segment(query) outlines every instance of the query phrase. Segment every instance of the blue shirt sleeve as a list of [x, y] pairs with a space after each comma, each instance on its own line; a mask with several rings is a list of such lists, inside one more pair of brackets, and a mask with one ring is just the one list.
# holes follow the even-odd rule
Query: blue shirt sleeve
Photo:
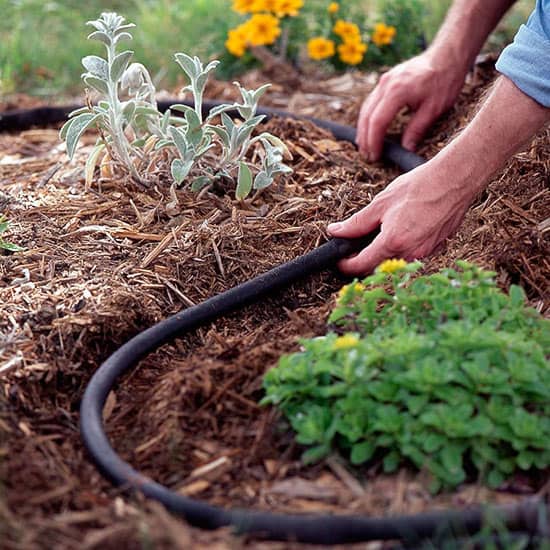
[[535, 8], [525, 25], [521, 26], [512, 43], [505, 48], [498, 59], [496, 66], [497, 70], [512, 80], [519, 89], [545, 107], [550, 107], [550, 0], [537, 0]]

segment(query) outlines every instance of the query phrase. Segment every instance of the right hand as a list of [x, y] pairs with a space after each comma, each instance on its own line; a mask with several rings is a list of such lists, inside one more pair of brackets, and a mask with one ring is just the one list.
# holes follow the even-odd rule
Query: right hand
[[402, 146], [413, 152], [425, 133], [435, 119], [453, 105], [462, 87], [467, 70], [463, 70], [457, 63], [439, 63], [428, 50], [422, 54], [398, 65], [382, 75], [377, 86], [364, 101], [360, 113], [357, 126], [357, 144], [361, 153], [365, 155], [372, 161], [378, 160], [382, 152], [384, 135], [391, 122], [400, 109], [407, 106], [415, 112], [402, 136]]

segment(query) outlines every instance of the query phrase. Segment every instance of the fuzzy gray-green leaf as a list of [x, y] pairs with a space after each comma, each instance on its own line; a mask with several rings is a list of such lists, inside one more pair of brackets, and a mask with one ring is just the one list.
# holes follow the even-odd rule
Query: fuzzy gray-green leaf
[[110, 92], [106, 81], [94, 76], [90, 74], [84, 75], [84, 82], [93, 88], [97, 91], [106, 95]]
[[181, 184], [185, 178], [189, 173], [192, 167], [193, 163], [191, 162], [185, 162], [180, 159], [175, 159], [171, 165], [171, 172], [172, 176], [176, 183]]
[[194, 192], [198, 192], [211, 183], [212, 180], [213, 179], [207, 176], [200, 176], [196, 178], [192, 181], [191, 187], [191, 191]]
[[194, 80], [196, 77], [196, 70], [195, 65], [191, 57], [183, 53], [176, 53], [175, 56], [176, 61], [182, 68], [190, 80]]
[[74, 118], [66, 133], [66, 139], [67, 151], [69, 158], [73, 157], [79, 140], [83, 133], [94, 123], [98, 116], [93, 114], [85, 113]]
[[256, 176], [254, 180], [254, 186], [253, 184], [254, 189], [260, 190], [265, 188], [269, 186], [273, 182], [273, 178], [269, 176], [268, 175], [265, 171], [260, 171]]
[[238, 200], [243, 200], [250, 192], [252, 188], [252, 174], [249, 167], [243, 162], [240, 162], [239, 165], [238, 180], [235, 195]]
[[108, 65], [106, 61], [100, 57], [94, 55], [85, 56], [82, 60], [82, 64], [88, 72], [92, 75], [104, 80], [108, 79]]
[[101, 42], [106, 45], [110, 45], [111, 43], [111, 39], [105, 32], [98, 30], [97, 30], [88, 35], [87, 39], [92, 40], [97, 40]]
[[111, 81], [116, 82], [120, 79], [122, 75], [128, 66], [128, 64], [134, 52], [128, 50], [118, 54], [113, 60], [110, 69], [110, 77]]

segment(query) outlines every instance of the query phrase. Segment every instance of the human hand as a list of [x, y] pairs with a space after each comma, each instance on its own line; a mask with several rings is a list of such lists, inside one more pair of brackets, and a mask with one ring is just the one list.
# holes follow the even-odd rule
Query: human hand
[[449, 236], [458, 228], [478, 188], [474, 185], [464, 185], [462, 181], [454, 180], [448, 170], [435, 165], [432, 161], [410, 172], [398, 177], [367, 206], [343, 222], [329, 225], [328, 230], [333, 237], [344, 238], [358, 238], [366, 235], [380, 226], [380, 233], [371, 244], [356, 256], [342, 260], [338, 265], [342, 272], [349, 275], [362, 275], [370, 273], [383, 261], [390, 258], [402, 258], [409, 261], [429, 255]]
[[457, 63], [441, 62], [429, 51], [396, 66], [382, 76], [377, 86], [364, 101], [358, 119], [356, 140], [360, 151], [372, 161], [378, 160], [382, 152], [384, 135], [393, 119], [401, 108], [408, 106], [414, 113], [402, 137], [402, 146], [413, 151], [425, 133], [436, 118], [452, 106], [456, 99], [462, 86], [467, 70]]

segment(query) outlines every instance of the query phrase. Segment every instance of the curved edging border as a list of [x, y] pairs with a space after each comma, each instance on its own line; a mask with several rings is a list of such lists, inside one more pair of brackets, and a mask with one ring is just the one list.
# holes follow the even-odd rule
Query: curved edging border
[[[486, 518], [496, 518], [510, 531], [522, 531], [537, 535], [550, 536], [548, 522], [541, 510], [545, 505], [543, 498], [533, 497], [514, 505], [487, 507], [477, 506], [467, 510], [450, 510], [387, 518], [339, 515], [287, 515], [239, 509], [227, 509], [179, 495], [140, 473], [116, 454], [105, 432], [102, 415], [107, 396], [121, 376], [138, 364], [140, 360], [166, 343], [219, 317], [256, 301], [309, 275], [334, 266], [338, 260], [364, 248], [376, 235], [372, 234], [364, 238], [351, 240], [333, 239], [310, 252], [167, 319], [138, 334], [109, 357], [92, 376], [83, 396], [80, 413], [81, 433], [85, 447], [101, 473], [113, 483], [127, 490], [137, 491], [160, 502], [170, 511], [186, 519], [191, 524], [208, 530], [231, 525], [240, 533], [271, 540], [288, 540], [318, 544], [336, 544], [377, 540], [400, 540], [414, 542], [448, 531], [460, 535], [473, 534], [481, 529]], [[19, 130], [38, 124], [61, 122], [75, 106], [41, 108], [25, 111], [13, 111], [0, 115], [0, 131]], [[257, 109], [259, 114], [307, 119], [332, 132], [336, 139], [355, 142], [355, 128], [309, 117], [300, 117], [275, 109]], [[404, 149], [399, 145], [386, 140], [383, 156], [408, 172], [426, 160]], [[165, 110], [178, 100], [159, 102], [159, 109]], [[204, 104], [205, 111], [223, 102], [209, 101]]]

